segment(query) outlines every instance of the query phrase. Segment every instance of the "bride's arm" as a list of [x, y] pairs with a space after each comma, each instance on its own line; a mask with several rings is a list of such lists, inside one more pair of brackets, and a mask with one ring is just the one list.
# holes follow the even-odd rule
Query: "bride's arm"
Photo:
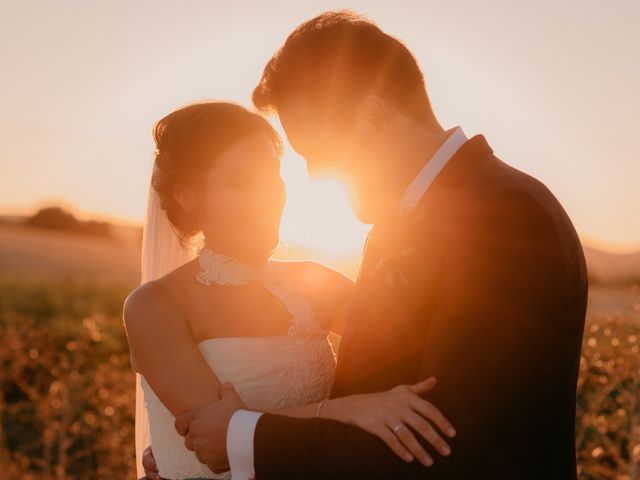
[[278, 261], [273, 263], [284, 272], [295, 287], [303, 295], [313, 308], [317, 318], [324, 327], [335, 335], [342, 336], [346, 322], [348, 310], [352, 300], [354, 291], [354, 282], [344, 275], [322, 264], [308, 261], [300, 262], [288, 262]]
[[170, 289], [162, 280], [156, 280], [142, 285], [132, 292], [125, 301], [123, 315], [134, 369], [144, 375], [145, 379], [161, 401], [174, 416], [178, 416], [196, 407], [219, 399], [220, 382], [209, 366], [199, 350], [193, 337], [187, 321]]
[[420, 396], [435, 386], [436, 380], [431, 378], [410, 386], [402, 385], [387, 391], [369, 394], [354, 395], [327, 400], [299, 407], [267, 412], [297, 418], [308, 418], [317, 417], [334, 420], [353, 425], [381, 438], [397, 455], [410, 462], [414, 457], [426, 466], [433, 464], [433, 459], [420, 444], [414, 436], [414, 432], [421, 436], [442, 455], [447, 456], [452, 452], [443, 437], [455, 437], [455, 429], [439, 410], [432, 404]]

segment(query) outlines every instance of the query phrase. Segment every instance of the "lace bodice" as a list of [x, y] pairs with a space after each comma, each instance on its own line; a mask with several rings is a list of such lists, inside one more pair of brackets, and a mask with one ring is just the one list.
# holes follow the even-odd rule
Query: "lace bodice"
[[[213, 338], [201, 341], [198, 348], [220, 381], [232, 382], [238, 394], [250, 409], [262, 411], [299, 406], [328, 398], [335, 368], [335, 356], [327, 337], [328, 332], [316, 321], [313, 310], [302, 296], [271, 271], [268, 281], [263, 281], [266, 287], [283, 302], [293, 317], [287, 335], [264, 337]], [[217, 475], [211, 472], [206, 465], [200, 464], [193, 453], [185, 448], [183, 438], [175, 432], [173, 415], [169, 412], [142, 376], [142, 385], [149, 417], [152, 446], [161, 477], [172, 479], [201, 478], [230, 478], [229, 474]], [[199, 276], [206, 282], [206, 274]]]

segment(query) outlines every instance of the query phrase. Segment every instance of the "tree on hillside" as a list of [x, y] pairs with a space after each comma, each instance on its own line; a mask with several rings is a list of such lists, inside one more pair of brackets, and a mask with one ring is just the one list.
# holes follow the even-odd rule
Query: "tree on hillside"
[[33, 215], [25, 220], [25, 225], [55, 230], [59, 230], [105, 237], [111, 237], [110, 224], [106, 222], [100, 222], [92, 220], [88, 221], [79, 221], [74, 215], [60, 207], [56, 206], [41, 209]]

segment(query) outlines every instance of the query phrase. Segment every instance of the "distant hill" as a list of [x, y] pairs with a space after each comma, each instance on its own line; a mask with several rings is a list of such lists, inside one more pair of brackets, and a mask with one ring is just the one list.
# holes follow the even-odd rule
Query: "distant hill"
[[140, 281], [140, 247], [131, 241], [126, 241], [86, 234], [81, 234], [22, 225], [5, 225], [0, 225], [0, 274], [24, 277], [34, 277], [77, 278], [90, 279], [102, 283], [118, 282], [134, 285]]
[[586, 246], [584, 248], [590, 276], [595, 283], [628, 283], [632, 281], [640, 281], [640, 252], [624, 254], [618, 254], [609, 252]]
[[35, 214], [28, 217], [24, 220], [24, 225], [52, 230], [62, 231], [108, 238], [111, 236], [111, 226], [108, 222], [91, 220], [86, 221], [78, 220], [73, 214], [61, 207], [57, 206], [52, 206], [39, 209]]
[[102, 221], [92, 220], [79, 220], [71, 213], [60, 207], [53, 206], [42, 208], [32, 215], [0, 215], [0, 226], [29, 227], [56, 232], [65, 232], [82, 236], [93, 236], [108, 239], [134, 247], [141, 245], [142, 237], [142, 225], [125, 225]]
[[[73, 227], [66, 230], [58, 225], [49, 229], [46, 222], [34, 222], [35, 215], [30, 217], [22, 216], [0, 216], [0, 273], [15, 273], [87, 276], [105, 280], [114, 280], [132, 283], [139, 283], [142, 227], [101, 222], [86, 221], [78, 222], [67, 220]], [[585, 245], [585, 255], [593, 284], [626, 284], [640, 281], [640, 253], [620, 254], [608, 252]], [[360, 260], [359, 252], [340, 258], [330, 258], [323, 254], [297, 245], [279, 247], [274, 258], [285, 260], [310, 260], [320, 262], [338, 270], [352, 278], [356, 277]], [[64, 220], [65, 216], [59, 212], [53, 212]]]

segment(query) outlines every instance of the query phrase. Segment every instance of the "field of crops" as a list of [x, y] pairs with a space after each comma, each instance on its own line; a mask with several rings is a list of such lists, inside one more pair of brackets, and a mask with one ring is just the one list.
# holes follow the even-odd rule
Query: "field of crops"
[[[94, 479], [135, 478], [134, 459], [134, 386], [120, 314], [121, 305], [130, 288], [126, 285], [108, 286], [76, 281], [30, 280], [3, 278], [0, 283], [0, 471], [5, 480], [88, 478]], [[577, 441], [580, 479], [638, 479], [640, 456], [640, 407], [638, 403], [640, 364], [640, 289], [593, 290], [584, 343], [579, 385]]]
[[60, 479], [73, 478], [134, 479], [134, 379], [129, 366], [128, 350], [121, 319], [121, 307], [128, 290], [125, 286], [107, 287], [91, 283], [57, 282], [46, 280], [25, 283], [20, 280], [5, 279], [0, 282], [0, 336], [3, 345], [0, 351], [0, 470], [3, 479]]

